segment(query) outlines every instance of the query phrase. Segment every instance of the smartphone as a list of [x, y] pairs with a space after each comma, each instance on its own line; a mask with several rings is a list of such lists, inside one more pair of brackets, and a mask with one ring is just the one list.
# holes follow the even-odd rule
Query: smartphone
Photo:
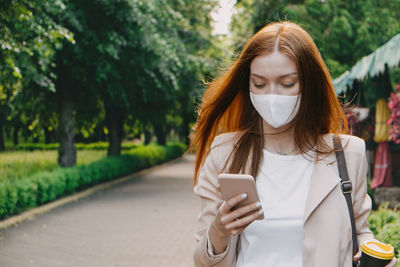
[[[243, 193], [247, 193], [247, 198], [236, 205], [231, 209], [233, 210], [248, 205], [255, 202], [260, 202], [258, 194], [256, 187], [255, 181], [252, 175], [244, 174], [218, 174], [218, 181], [220, 185], [222, 196], [225, 201], [230, 199], [238, 195]], [[260, 220], [264, 219], [264, 214], [257, 219]]]

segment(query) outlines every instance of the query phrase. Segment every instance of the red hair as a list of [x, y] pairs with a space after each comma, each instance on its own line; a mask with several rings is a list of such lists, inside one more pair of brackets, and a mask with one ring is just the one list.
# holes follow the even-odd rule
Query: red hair
[[304, 154], [316, 145], [318, 153], [329, 153], [333, 151], [322, 139], [322, 135], [328, 133], [347, 133], [347, 123], [341, 107], [336, 97], [329, 72], [311, 36], [297, 24], [287, 21], [269, 24], [258, 32], [248, 41], [239, 57], [229, 70], [210, 84], [203, 95], [194, 132], [191, 137], [191, 150], [196, 150], [194, 185], [196, 185], [200, 169], [204, 162], [206, 156], [209, 152], [211, 144], [216, 135], [227, 132], [243, 131], [233, 151], [233, 160], [229, 169], [229, 173], [238, 173], [244, 170], [249, 154], [252, 153], [253, 158], [250, 171], [253, 177], [257, 176], [262, 158], [262, 151], [264, 139], [263, 134], [262, 119], [252, 105], [249, 95], [249, 86], [250, 64], [255, 57], [271, 53], [277, 48], [279, 52], [288, 56], [296, 63], [299, 77], [301, 98], [299, 110], [291, 124], [294, 130], [295, 144]]

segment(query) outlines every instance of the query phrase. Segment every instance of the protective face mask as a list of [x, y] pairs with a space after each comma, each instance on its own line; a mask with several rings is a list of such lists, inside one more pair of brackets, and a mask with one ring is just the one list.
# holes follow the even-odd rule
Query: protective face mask
[[270, 94], [257, 95], [250, 92], [251, 101], [254, 107], [263, 119], [270, 125], [275, 128], [278, 128], [282, 126], [291, 122], [296, 115], [298, 111], [300, 104], [300, 97], [296, 106], [296, 102], [300, 94], [295, 96], [276, 95]]

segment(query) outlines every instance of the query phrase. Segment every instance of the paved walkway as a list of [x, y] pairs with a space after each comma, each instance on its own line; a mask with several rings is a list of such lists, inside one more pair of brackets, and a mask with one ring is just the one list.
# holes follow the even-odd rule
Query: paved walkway
[[185, 155], [184, 157], [167, 164], [153, 168], [141, 174], [133, 175], [133, 178], [103, 191], [98, 192], [84, 199], [65, 205], [33, 219], [22, 223], [18, 226], [9, 228], [0, 233], [0, 267], [23, 267], [27, 266], [48, 267], [87, 267], [158, 266], [193, 266], [192, 255], [194, 248], [194, 236], [195, 220], [199, 210], [199, 201], [192, 191], [193, 155]]

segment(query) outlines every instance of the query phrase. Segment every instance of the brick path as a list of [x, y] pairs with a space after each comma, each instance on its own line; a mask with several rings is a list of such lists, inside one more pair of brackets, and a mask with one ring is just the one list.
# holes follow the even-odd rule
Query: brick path
[[166, 164], [135, 175], [129, 180], [80, 200], [55, 209], [47, 213], [0, 232], [0, 267], [23, 267], [27, 266], [50, 267], [88, 267], [157, 266], [193, 266], [192, 257], [194, 246], [194, 234], [195, 220], [199, 210], [199, 201], [192, 192], [193, 155], [185, 155], [184, 157]]

